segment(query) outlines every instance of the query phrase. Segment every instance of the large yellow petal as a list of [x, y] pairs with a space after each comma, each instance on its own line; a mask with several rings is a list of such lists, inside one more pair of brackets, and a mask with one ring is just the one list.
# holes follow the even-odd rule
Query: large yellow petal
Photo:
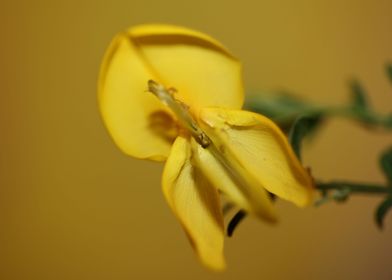
[[176, 132], [172, 122], [166, 121], [174, 118], [172, 114], [160, 104], [157, 98], [146, 92], [148, 79], [152, 79], [169, 86], [175, 87], [179, 90], [177, 98], [191, 106], [191, 110], [198, 111], [198, 108], [206, 106], [222, 106], [232, 108], [241, 108], [243, 101], [243, 94], [240, 63], [218, 42], [212, 38], [199, 32], [185, 28], [168, 25], [142, 25], [130, 29], [126, 32], [117, 35], [112, 42], [105, 55], [101, 68], [98, 87], [100, 108], [106, 125], [112, 137], [118, 146], [127, 154], [135, 157], [162, 160], [166, 159]]
[[178, 137], [174, 143], [168, 159], [166, 163], [162, 179], [163, 191], [166, 198], [171, 208], [181, 223], [189, 238], [201, 261], [207, 266], [216, 270], [222, 270], [225, 266], [223, 251], [224, 234], [223, 221], [219, 200], [218, 193], [191, 164], [191, 155], [190, 146], [185, 138]]
[[[152, 127], [153, 118], [164, 118], [161, 122], [165, 123], [165, 119], [169, 119], [170, 115], [165, 107], [150, 93], [146, 92], [147, 88], [147, 80], [156, 78], [140, 55], [139, 51], [128, 34], [124, 33], [118, 35], [114, 38], [105, 55], [101, 69], [98, 88], [99, 92], [99, 103], [104, 122], [116, 144], [127, 154], [139, 158], [147, 158], [157, 160], [165, 160], [169, 153], [171, 144], [169, 140], [158, 133]], [[170, 122], [165, 125], [170, 126]]]
[[164, 83], [166, 87], [175, 87], [178, 91], [178, 97], [187, 104], [197, 113], [198, 109], [208, 106], [219, 106], [237, 109], [241, 108], [243, 103], [243, 89], [241, 73], [241, 66], [238, 60], [233, 57], [221, 44], [212, 38], [202, 33], [182, 27], [167, 25], [144, 25], [129, 29], [128, 33], [138, 45], [145, 60], [159, 77], [159, 80]]
[[244, 169], [248, 171], [264, 188], [282, 198], [290, 201], [299, 206], [304, 206], [309, 204], [312, 200], [313, 181], [307, 171], [303, 168], [294, 154], [286, 138], [277, 126], [270, 120], [258, 114], [250, 112], [238, 110], [230, 110], [219, 108], [207, 108], [202, 110], [200, 117], [202, 121], [202, 126], [211, 139], [220, 149], [224, 149], [236, 159]]
[[[192, 141], [192, 149], [195, 163], [198, 167], [213, 185], [227, 196], [227, 198], [248, 212], [270, 222], [276, 222], [277, 218], [276, 213], [269, 195], [262, 185], [245, 170], [236, 159], [227, 154], [226, 151], [219, 150], [214, 146], [210, 145], [208, 148], [204, 148], [195, 141]], [[220, 156], [216, 154], [220, 152]]]

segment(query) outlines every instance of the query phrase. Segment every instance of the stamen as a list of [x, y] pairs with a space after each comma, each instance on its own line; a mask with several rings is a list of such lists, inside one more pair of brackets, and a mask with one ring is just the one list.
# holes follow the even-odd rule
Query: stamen
[[166, 89], [163, 85], [153, 80], [148, 80], [148, 88], [149, 92], [153, 93], [159, 100], [171, 109], [183, 126], [183, 127], [187, 129], [195, 139], [203, 148], [207, 148], [211, 144], [211, 140], [209, 138], [201, 129], [190, 113], [187, 105], [174, 97], [176, 90], [173, 88]]

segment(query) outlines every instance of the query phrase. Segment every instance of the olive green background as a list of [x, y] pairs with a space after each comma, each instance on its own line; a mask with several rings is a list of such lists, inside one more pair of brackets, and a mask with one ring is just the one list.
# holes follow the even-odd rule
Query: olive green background
[[[112, 37], [119, 31], [136, 24], [156, 22], [179, 24], [206, 32], [221, 41], [243, 62], [245, 87], [251, 90], [289, 89], [310, 100], [331, 104], [339, 104], [348, 100], [347, 80], [357, 76], [370, 92], [373, 105], [381, 112], [391, 112], [392, 86], [384, 76], [384, 64], [392, 59], [392, 1], [373, 1], [211, 1], [150, 0], [140, 1], [38, 1], [1, 1], [0, 8], [1, 51], [0, 59], [0, 280], [21, 279], [255, 279], [392, 279], [392, 213], [386, 218], [386, 230], [380, 232], [373, 223], [373, 211], [380, 198], [356, 196], [344, 205], [329, 204], [318, 208], [298, 209], [288, 203], [278, 202], [281, 223], [273, 227], [248, 218], [226, 243], [227, 271], [221, 274], [209, 272], [197, 262], [182, 230], [166, 205], [160, 189], [160, 176], [163, 165], [126, 157], [115, 147], [101, 121], [97, 107], [96, 92], [97, 77], [101, 58]], [[305, 162], [312, 167], [314, 175], [321, 179], [344, 179], [382, 183], [384, 179], [376, 164], [378, 154], [392, 142], [391, 135], [380, 131], [371, 132], [347, 120], [335, 119], [329, 122], [312, 144], [306, 147]]]

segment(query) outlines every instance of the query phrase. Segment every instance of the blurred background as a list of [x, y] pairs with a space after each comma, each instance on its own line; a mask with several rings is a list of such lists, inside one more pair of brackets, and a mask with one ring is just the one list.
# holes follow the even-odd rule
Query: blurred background
[[[385, 231], [377, 230], [373, 220], [373, 211], [380, 201], [379, 197], [356, 196], [344, 204], [329, 203], [319, 208], [298, 209], [288, 203], [277, 202], [281, 218], [277, 226], [272, 227], [252, 219], [245, 220], [237, 230], [233, 238], [226, 240], [227, 271], [221, 274], [209, 272], [198, 263], [181, 228], [167, 206], [160, 189], [161, 164], [127, 158], [113, 144], [103, 125], [97, 108], [96, 89], [99, 66], [105, 50], [114, 35], [131, 25], [154, 22], [177, 24], [200, 30], [217, 38], [243, 61], [245, 86], [249, 90], [289, 90], [311, 101], [329, 104], [340, 104], [348, 100], [348, 80], [357, 77], [370, 93], [371, 102], [379, 112], [391, 112], [392, 88], [384, 73], [385, 63], [392, 60], [392, 1], [337, 0], [313, 1], [209, 1], [151, 0], [75, 1], [21, 0], [0, 2], [1, 51], [0, 56], [0, 279], [120, 279], [392, 279], [392, 215], [387, 216]], [[318, 179], [340, 179], [383, 183], [384, 179], [376, 163], [379, 153], [392, 143], [392, 135], [381, 131], [370, 132], [350, 121], [335, 118], [326, 125], [312, 143], [306, 146], [304, 159]]]

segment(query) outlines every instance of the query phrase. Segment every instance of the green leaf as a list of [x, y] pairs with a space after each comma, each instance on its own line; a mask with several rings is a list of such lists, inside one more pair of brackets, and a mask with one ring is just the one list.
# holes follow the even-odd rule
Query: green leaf
[[316, 114], [314, 115], [307, 115], [301, 116], [297, 118], [292, 127], [289, 133], [289, 140], [294, 151], [297, 157], [301, 160], [301, 145], [303, 138], [315, 130], [320, 124], [322, 120], [322, 115], [320, 114]]
[[297, 117], [304, 114], [311, 114], [320, 112], [323, 109], [314, 106], [311, 104], [289, 93], [285, 92], [268, 92], [266, 93], [253, 94], [246, 98], [245, 109], [261, 114], [271, 119], [280, 126], [280, 128], [286, 131], [290, 128]]
[[385, 116], [384, 119], [383, 124], [385, 128], [390, 129], [392, 128], [392, 113], [389, 113], [391, 114]]
[[366, 92], [362, 86], [357, 80], [353, 80], [350, 84], [351, 91], [352, 97], [352, 103], [355, 108], [360, 109], [365, 111], [368, 110], [369, 106], [369, 104], [366, 95], [367, 95]]
[[388, 181], [392, 186], [392, 147], [390, 148], [384, 152], [380, 158], [380, 165]]
[[388, 198], [381, 203], [377, 209], [375, 214], [375, 218], [376, 222], [380, 229], [384, 228], [383, 227], [383, 222], [386, 215], [388, 211], [392, 206], [392, 196], [389, 196]]
[[295, 115], [309, 108], [310, 105], [304, 101], [288, 93], [284, 92], [268, 92], [266, 93], [262, 93], [251, 95], [245, 99], [245, 108], [262, 114], [270, 118], [274, 118], [282, 115]]
[[387, 64], [386, 69], [387, 74], [391, 82], [392, 82], [392, 63], [388, 63], [390, 64]]

